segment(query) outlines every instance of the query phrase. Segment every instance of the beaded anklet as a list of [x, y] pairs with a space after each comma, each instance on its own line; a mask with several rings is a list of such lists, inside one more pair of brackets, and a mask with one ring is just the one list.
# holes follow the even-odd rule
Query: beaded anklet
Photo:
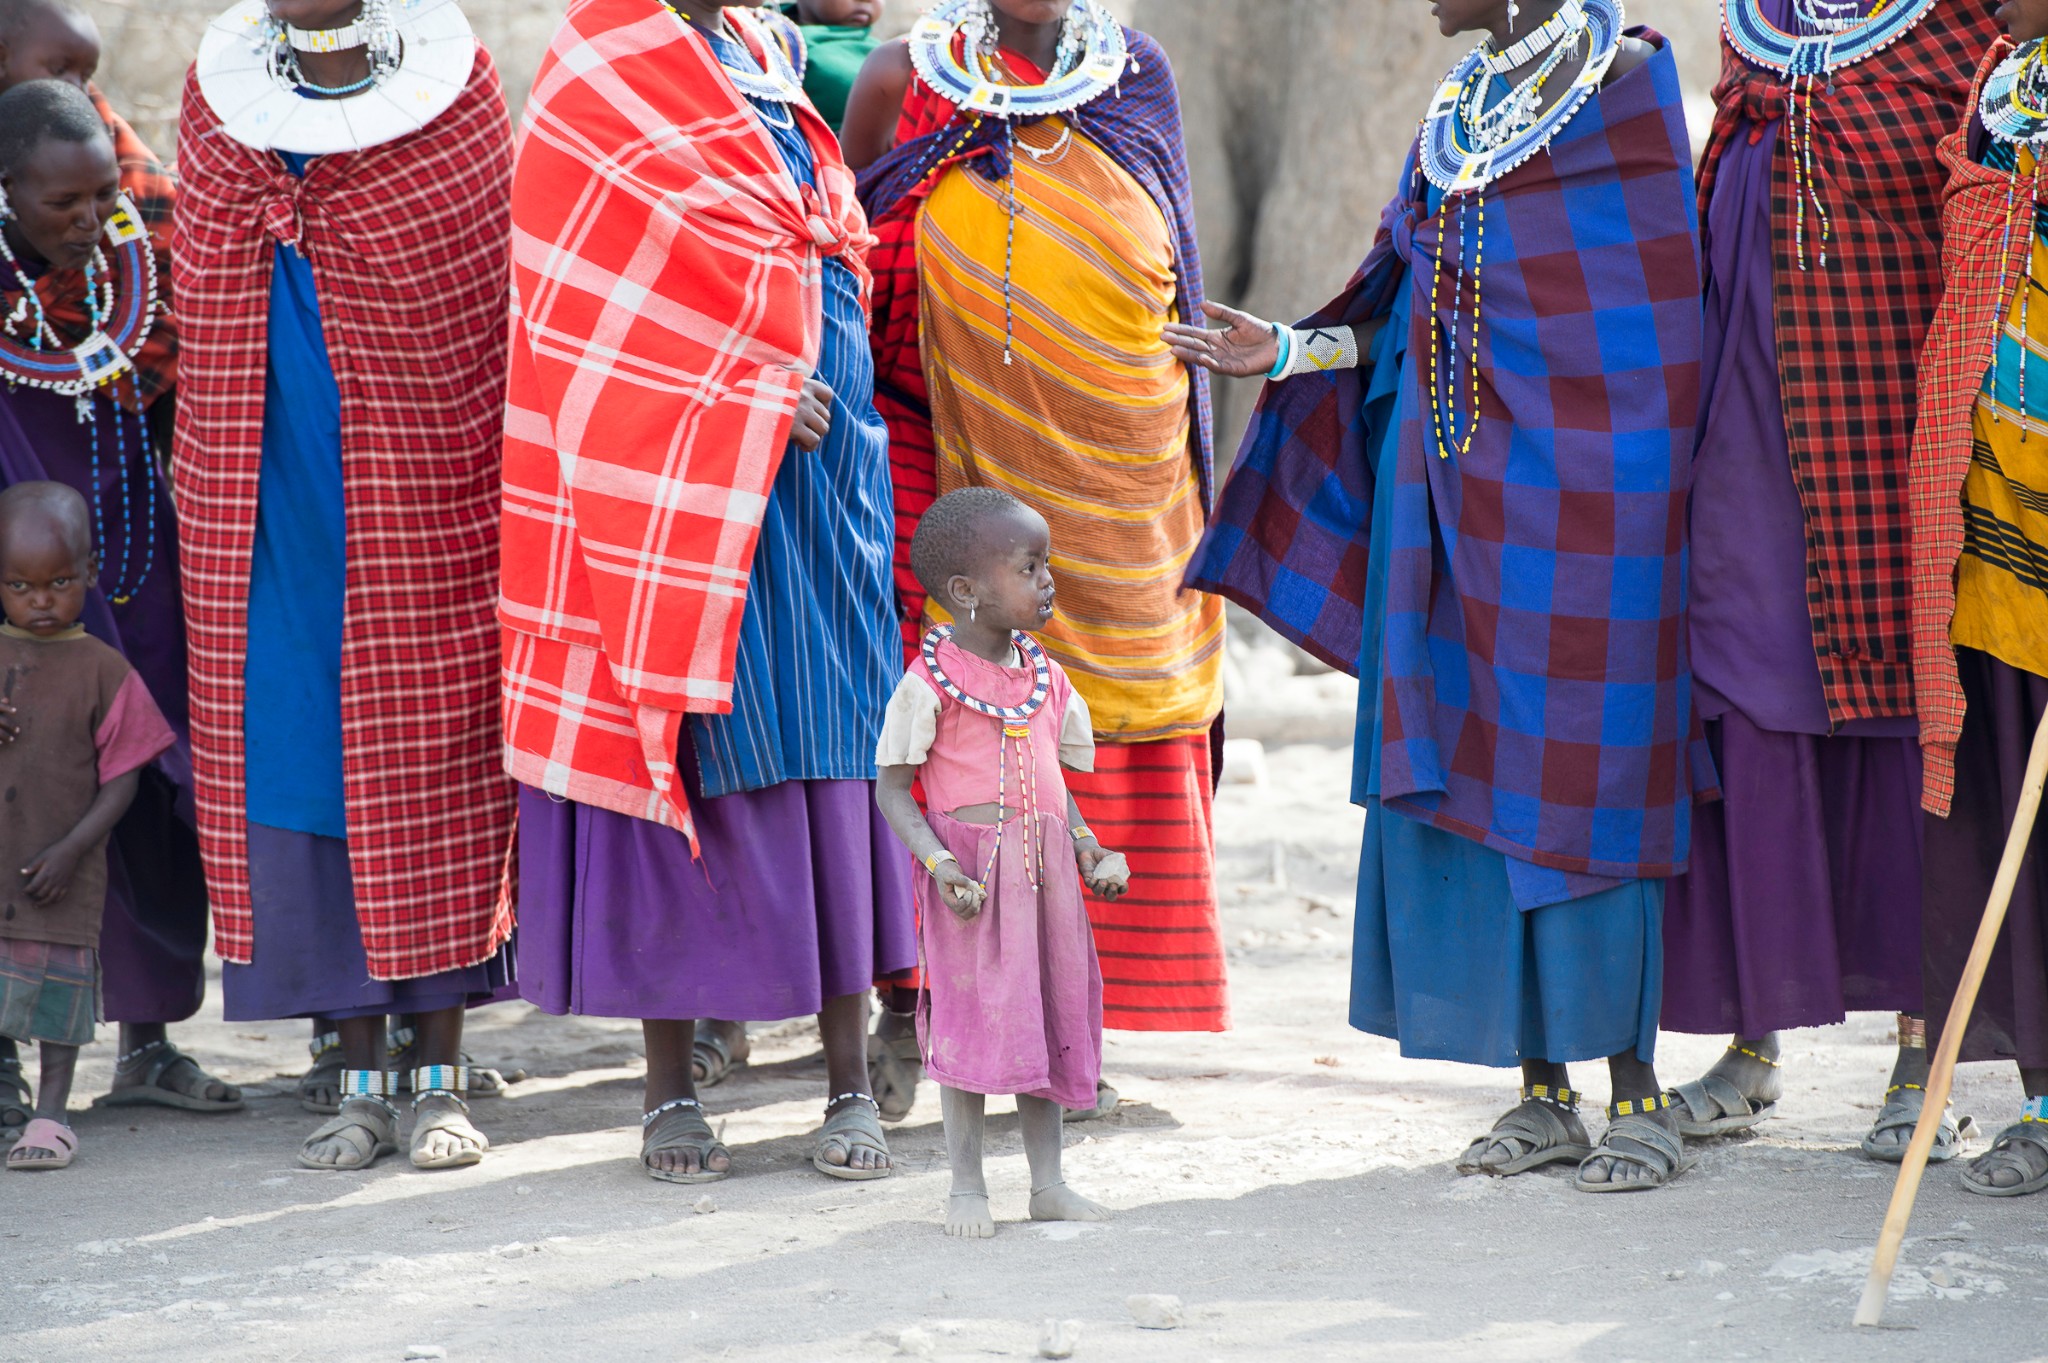
[[343, 1105], [352, 1100], [366, 1100], [376, 1104], [395, 1117], [396, 1111], [388, 1096], [396, 1093], [398, 1075], [380, 1070], [344, 1069], [341, 1073], [339, 1087], [339, 1102]]
[[1761, 1054], [1747, 1047], [1732, 1043], [1726, 1048], [1729, 1053], [1736, 1053], [1752, 1059], [1764, 1064], [1771, 1068], [1781, 1068], [1782, 1061]]
[[147, 1043], [133, 1051], [117, 1055], [116, 1064], [118, 1071], [130, 1068], [132, 1063], [170, 1044], [167, 1038], [160, 1039]]
[[680, 1097], [667, 1101], [644, 1113], [641, 1119], [643, 1130], [667, 1112], [688, 1108], [703, 1113], [703, 1104], [695, 1098]]
[[1622, 1100], [1608, 1106], [1606, 1110], [1610, 1119], [1635, 1115], [1646, 1115], [1671, 1108], [1672, 1102], [1669, 1094], [1659, 1094], [1641, 1099]]
[[309, 1051], [312, 1059], [316, 1061], [329, 1052], [341, 1048], [341, 1037], [337, 1030], [316, 1034], [309, 1044]]
[[1524, 1086], [1521, 1090], [1523, 1101], [1536, 1100], [1569, 1112], [1577, 1112], [1583, 1093], [1565, 1087], [1538, 1084]]
[[470, 1066], [437, 1064], [417, 1067], [410, 1072], [413, 1092], [412, 1103], [415, 1110], [422, 1100], [429, 1097], [451, 1097], [465, 1112], [469, 1110], [465, 1095], [470, 1085]]
[[2029, 1099], [2022, 1105], [2020, 1119], [2021, 1124], [2036, 1123], [2048, 1124], [2048, 1094]]
[[1903, 1049], [1926, 1049], [1927, 1043], [1926, 1021], [1924, 1017], [1917, 1017], [1900, 1012], [1897, 1016], [1898, 1045]]
[[828, 1101], [825, 1110], [829, 1114], [838, 1106], [851, 1100], [864, 1101], [880, 1112], [878, 1101], [865, 1092], [851, 1091], [832, 1096]]

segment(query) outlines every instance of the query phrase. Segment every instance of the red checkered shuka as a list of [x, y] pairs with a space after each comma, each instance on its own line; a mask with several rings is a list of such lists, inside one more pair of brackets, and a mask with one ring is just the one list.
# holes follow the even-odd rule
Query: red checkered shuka
[[1720, 154], [1743, 129], [1783, 119], [1773, 161], [1771, 200], [1776, 344], [1786, 432], [1806, 523], [1808, 596], [1817, 661], [1833, 722], [1913, 714], [1907, 485], [1918, 356], [1942, 289], [1939, 205], [1942, 177], [1934, 146], [1961, 118], [1976, 62], [1998, 30], [1986, 0], [1946, 0], [1889, 49], [1841, 70], [1798, 98], [1811, 101], [1812, 179], [1829, 224], [1825, 268], [1820, 263], [1820, 221], [1811, 202], [1804, 211], [1804, 269], [1800, 249], [1800, 181], [1795, 146], [1807, 136], [1807, 116], [1789, 117], [1787, 91], [1776, 72], [1750, 68], [1723, 43], [1723, 72], [1715, 93], [1717, 109], [1700, 177], [1701, 212], [1713, 193]]
[[[1972, 459], [1973, 411], [2016, 288], [2027, 287], [2033, 242], [2034, 176], [2023, 178], [1979, 164], [1971, 150], [1972, 119], [1965, 115], [1939, 145], [1938, 158], [1948, 178], [1942, 201], [1943, 264], [1948, 286], [1930, 327], [1920, 365], [1917, 421], [1911, 462], [1910, 505], [1912, 528], [1912, 653], [1924, 762], [1923, 805], [1929, 812], [1946, 817], [1954, 797], [1956, 748], [1965, 716], [1965, 700], [1949, 635], [1955, 607], [1955, 572], [1966, 534], [1961, 490]], [[2011, 41], [2000, 37], [1985, 56], [1977, 74], [1979, 85], [2012, 48]]]
[[312, 267], [341, 401], [347, 575], [342, 662], [342, 724], [349, 848], [357, 910], [371, 975], [386, 980], [421, 976], [486, 960], [509, 936], [513, 788], [501, 772], [493, 595], [498, 567], [497, 502], [504, 402], [511, 133], [496, 71], [481, 47], [468, 84], [453, 106], [421, 131], [365, 150], [315, 157], [301, 180], [275, 156], [233, 141], [189, 75], [181, 115], [175, 278], [184, 333], [173, 470], [180, 511], [199, 821], [220, 956], [246, 964], [255, 950], [247, 869], [243, 716], [249, 571], [256, 526], [273, 256], [278, 242], [295, 243]]
[[[756, 543], [804, 377], [814, 371], [822, 339], [823, 259], [839, 255], [867, 287], [865, 258], [872, 239], [834, 135], [804, 99], [791, 104], [814, 154], [816, 189], [791, 179], [767, 130], [722, 70], [707, 41], [654, 0], [576, 0], [543, 59], [524, 118], [512, 191], [514, 310], [504, 468], [502, 623], [506, 767], [519, 780], [551, 794], [691, 831], [674, 755], [684, 713], [730, 711], [736, 645]], [[750, 9], [725, 12], [759, 57], [768, 38]]]

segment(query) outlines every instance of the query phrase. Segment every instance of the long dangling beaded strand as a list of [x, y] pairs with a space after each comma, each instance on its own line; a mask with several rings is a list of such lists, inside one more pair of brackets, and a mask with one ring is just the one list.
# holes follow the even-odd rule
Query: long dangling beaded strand
[[1482, 314], [1480, 284], [1484, 250], [1484, 190], [1475, 194], [1476, 246], [1472, 253], [1471, 386], [1470, 406], [1463, 438], [1457, 439], [1455, 427], [1457, 336], [1463, 295], [1462, 280], [1466, 254], [1464, 197], [1460, 196], [1456, 220], [1460, 259], [1458, 276], [1454, 282], [1449, 340], [1448, 380], [1440, 379], [1439, 338], [1444, 329], [1438, 320], [1438, 298], [1445, 249], [1441, 234], [1434, 257], [1430, 300], [1431, 322], [1430, 378], [1433, 428], [1439, 457], [1464, 456], [1472, 446], [1480, 420], [1479, 331]]
[[[116, 475], [122, 496], [122, 538], [120, 564], [100, 586], [105, 598], [116, 604], [127, 604], [141, 588], [153, 566], [156, 504], [153, 484], [147, 490], [149, 534], [140, 574], [132, 584], [128, 581], [135, 526], [130, 477], [120, 405], [110, 390], [108, 396], [113, 412]], [[94, 544], [104, 563], [109, 557], [104, 514], [99, 417], [90, 392], [82, 391], [77, 396], [77, 416], [88, 429]], [[110, 281], [103, 294], [98, 286], [99, 272], [105, 268], [106, 261], [96, 249], [84, 266], [86, 302], [93, 332], [102, 332], [113, 303]], [[150, 457], [146, 417], [137, 412], [138, 460], [142, 477], [147, 480], [153, 462]]]

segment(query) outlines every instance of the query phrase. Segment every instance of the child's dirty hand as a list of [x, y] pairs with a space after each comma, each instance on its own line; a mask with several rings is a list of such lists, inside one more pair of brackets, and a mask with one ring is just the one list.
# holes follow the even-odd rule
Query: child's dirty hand
[[66, 842], [59, 842], [44, 851], [20, 872], [24, 885], [24, 891], [33, 903], [46, 907], [62, 899], [72, 881], [81, 858], [81, 849], [75, 849]]
[[0, 699], [0, 747], [10, 743], [20, 736], [20, 726], [16, 717], [18, 713], [17, 708], [11, 701]]
[[967, 875], [957, 862], [941, 862], [933, 872], [942, 899], [961, 921], [971, 921], [978, 916], [985, 902], [986, 894], [984, 887]]
[[1105, 899], [1113, 901], [1125, 893], [1129, 888], [1130, 870], [1127, 860], [1123, 854], [1105, 849], [1091, 839], [1087, 844], [1077, 848], [1077, 859], [1084, 883], [1095, 893]]

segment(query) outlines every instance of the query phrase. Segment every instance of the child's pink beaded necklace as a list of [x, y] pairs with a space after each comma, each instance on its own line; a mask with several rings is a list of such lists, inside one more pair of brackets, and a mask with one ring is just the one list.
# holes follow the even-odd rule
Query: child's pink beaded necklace
[[945, 695], [974, 712], [995, 720], [1001, 727], [998, 755], [998, 820], [995, 837], [980, 883], [989, 886], [1004, 837], [1003, 811], [1006, 807], [1007, 772], [1014, 753], [1025, 795], [1023, 815], [1032, 836], [1025, 846], [1031, 886], [1036, 891], [1044, 885], [1043, 834], [1038, 812], [1035, 757], [1029, 721], [1043, 708], [1050, 694], [1051, 676], [1050, 663], [1039, 643], [1021, 631], [1013, 631], [1010, 639], [1020, 655], [1033, 667], [1032, 693], [1019, 705], [1001, 706], [972, 696], [945, 672], [937, 657], [938, 645], [953, 639], [954, 627], [943, 623], [926, 632], [921, 652], [928, 672]]

